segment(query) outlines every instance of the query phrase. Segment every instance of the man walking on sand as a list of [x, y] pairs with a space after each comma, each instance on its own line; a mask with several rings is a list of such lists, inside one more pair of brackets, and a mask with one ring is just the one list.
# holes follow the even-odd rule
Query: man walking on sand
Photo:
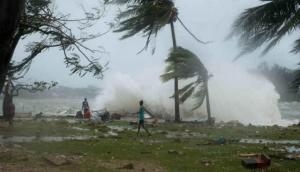
[[144, 120], [144, 115], [145, 111], [149, 112], [144, 108], [143, 104], [143, 100], [142, 99], [139, 103], [140, 106], [138, 114], [139, 119], [138, 126], [138, 130], [137, 135], [139, 135], [140, 129], [141, 126], [148, 134], [149, 137], [151, 135], [147, 129], [146, 127], [145, 129]]

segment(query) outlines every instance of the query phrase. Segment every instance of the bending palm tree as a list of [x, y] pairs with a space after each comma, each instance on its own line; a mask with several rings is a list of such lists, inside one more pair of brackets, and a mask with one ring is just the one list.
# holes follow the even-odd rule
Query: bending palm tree
[[[289, 34], [299, 28], [300, 24], [300, 10], [299, 8], [300, 4], [300, 0], [260, 0], [266, 2], [266, 3], [256, 7], [248, 9], [240, 15], [238, 19], [234, 23], [232, 35], [238, 35], [243, 46], [243, 50], [238, 57], [246, 53], [251, 52], [255, 50], [264, 44], [268, 46], [264, 49], [263, 54], [267, 53], [270, 49], [274, 47], [284, 36]], [[296, 78], [292, 84], [292, 85], [297, 91], [300, 84], [300, 70], [298, 70], [296, 74]], [[296, 53], [300, 53], [300, 37], [293, 43], [295, 44], [291, 52]]]
[[210, 110], [210, 106], [208, 92], [208, 85], [207, 87], [208, 79], [208, 71], [197, 56], [193, 53], [186, 49], [179, 47], [175, 48], [177, 49], [172, 49], [169, 54], [168, 58], [166, 60], [167, 66], [163, 75], [161, 75], [161, 79], [166, 82], [176, 77], [180, 80], [195, 79], [181, 88], [179, 91], [180, 102], [183, 103], [191, 96], [196, 99], [196, 103], [193, 109], [199, 108], [203, 104], [205, 97], [206, 99], [207, 110], [208, 116], [208, 122], [211, 123], [212, 121]]
[[[147, 39], [144, 48], [140, 51], [147, 49], [150, 42], [152, 38], [156, 36], [159, 30], [168, 24], [170, 24], [172, 33], [173, 48], [176, 49], [176, 40], [173, 22], [177, 19], [177, 11], [172, 0], [110, 0], [112, 1], [107, 0], [106, 3], [111, 3], [121, 5], [127, 4], [127, 9], [119, 14], [118, 17], [121, 21], [118, 26], [115, 32], [127, 32], [120, 39], [125, 39], [134, 35], [141, 32], [143, 33], [143, 36], [147, 37]], [[179, 100], [178, 87], [178, 79], [175, 75], [174, 79], [174, 83], [175, 95], [174, 94], [175, 102], [175, 121], [179, 122], [180, 120]]]
[[[300, 4], [300, 0], [260, 0], [266, 3], [256, 7], [250, 8], [243, 12], [235, 22], [233, 26], [233, 30], [232, 35], [238, 35], [243, 46], [243, 50], [240, 55], [256, 50], [259, 47], [266, 43], [268, 45], [262, 53], [266, 53], [280, 41], [282, 37], [296, 30], [300, 25], [300, 10], [299, 8]], [[299, 53], [300, 49], [300, 39], [295, 41], [295, 45], [291, 52]]]
[[[159, 30], [168, 24], [170, 24], [171, 28], [173, 47], [175, 50], [177, 46], [174, 26], [174, 22], [178, 19], [180, 23], [183, 27], [194, 39], [200, 43], [206, 44], [206, 43], [197, 38], [183, 23], [178, 17], [177, 9], [174, 4], [173, 0], [105, 0], [106, 3], [121, 5], [127, 5], [127, 10], [119, 13], [118, 17], [121, 21], [118, 26], [115, 32], [127, 32], [120, 39], [125, 39], [132, 36], [136, 35], [138, 33], [143, 33], [143, 37], [147, 37], [146, 42], [144, 47], [141, 51], [147, 49], [151, 39], [156, 37]], [[175, 121], [180, 121], [179, 98], [178, 81], [178, 77], [174, 75], [174, 88], [175, 92], [174, 96], [175, 102]], [[152, 52], [154, 53], [155, 49], [153, 47]]]

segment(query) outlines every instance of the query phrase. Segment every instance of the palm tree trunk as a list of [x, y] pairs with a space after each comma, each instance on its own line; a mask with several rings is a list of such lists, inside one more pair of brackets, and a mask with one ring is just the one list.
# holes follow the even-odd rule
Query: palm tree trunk
[[213, 121], [211, 117], [210, 103], [209, 98], [208, 82], [208, 78], [207, 78], [204, 83], [205, 84], [206, 96], [206, 105], [208, 117], [207, 121], [209, 125], [210, 123], [210, 126], [213, 122]]
[[[178, 82], [178, 78], [179, 77], [175, 76], [174, 81], [174, 91], [175, 107], [175, 122], [179, 122], [181, 121], [180, 114], [180, 110], [179, 103], [180, 105], [179, 98]], [[170, 23], [172, 35], [173, 48], [175, 49], [177, 48], [175, 32], [174, 25], [173, 21], [170, 22]], [[175, 74], [176, 72], [176, 65], [175, 67]]]
[[0, 3], [0, 91], [1, 93], [5, 82], [5, 78], [7, 73], [10, 61], [11, 61], [12, 53], [15, 47], [13, 45], [12, 47], [14, 37], [17, 29], [18, 21], [18, 20], [24, 9], [25, 0], [1, 0]]

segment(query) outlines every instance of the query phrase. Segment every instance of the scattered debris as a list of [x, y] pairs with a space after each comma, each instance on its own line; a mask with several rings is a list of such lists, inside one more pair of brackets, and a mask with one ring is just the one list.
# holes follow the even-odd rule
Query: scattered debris
[[184, 153], [182, 151], [170, 150], [169, 149], [168, 153], [171, 154], [183, 155]]
[[282, 145], [289, 144], [300, 144], [300, 140], [276, 140], [260, 139], [242, 139], [238, 142], [242, 143], [253, 144], [284, 144]]
[[75, 118], [82, 119], [83, 119], [83, 116], [82, 111], [77, 111], [75, 117]]
[[37, 131], [36, 136], [13, 136], [9, 137], [1, 136], [0, 134], [0, 143], [26, 143], [35, 141], [50, 142], [57, 142], [69, 140], [91, 140], [97, 138], [97, 136], [90, 136], [86, 135], [76, 136], [68, 136], [64, 137], [58, 136], [43, 136], [45, 137], [40, 136], [39, 131], [38, 133]]
[[267, 168], [271, 165], [271, 161], [270, 157], [264, 154], [249, 154], [255, 156], [250, 156], [246, 158], [243, 158], [241, 161], [242, 166], [246, 168], [246, 169], [257, 170], [255, 169], [263, 170], [267, 170]]
[[92, 120], [97, 121], [101, 120], [103, 122], [109, 121], [111, 118], [111, 117], [110, 113], [106, 110], [105, 109], [103, 110], [98, 110], [92, 111]]
[[108, 126], [106, 127], [112, 130], [113, 131], [122, 132], [126, 129], [124, 127], [118, 126], [114, 126], [110, 125], [112, 126]]
[[148, 151], [141, 151], [141, 154], [152, 154], [152, 152]]
[[287, 147], [285, 148], [288, 153], [295, 153], [300, 154], [300, 148], [296, 148], [295, 146], [290, 146], [292, 147]]
[[113, 113], [111, 116], [111, 119], [114, 120], [121, 120], [122, 115], [121, 115], [117, 113]]
[[214, 144], [222, 145], [226, 144], [226, 140], [223, 136], [219, 138], [214, 141], [216, 143]]
[[213, 163], [211, 161], [206, 159], [202, 159], [201, 162], [205, 167], [206, 165], [206, 167], [211, 165]]
[[141, 161], [123, 160], [99, 160], [97, 166], [104, 168], [120, 171], [140, 172], [162, 172], [166, 171], [164, 168], [157, 164], [155, 164], [145, 161]]
[[37, 114], [35, 114], [34, 119], [35, 120], [39, 119], [43, 117], [43, 113], [41, 112]]
[[290, 160], [295, 160], [300, 159], [300, 154], [287, 154], [286, 156], [285, 154], [285, 159]]
[[238, 155], [241, 157], [254, 157], [258, 155], [255, 153], [243, 153]]
[[103, 135], [106, 137], [117, 137], [118, 135], [118, 133], [111, 131], [109, 131]]
[[123, 166], [118, 168], [119, 169], [134, 169], [134, 165], [131, 163], [129, 163]]
[[292, 147], [288, 147], [284, 148], [286, 149], [286, 152], [290, 153], [286, 155], [285, 154], [285, 158], [289, 160], [295, 160], [300, 159], [300, 148], [296, 148], [295, 146], [290, 146]]
[[155, 118], [152, 122], [152, 127], [158, 127], [159, 122], [157, 118]]
[[89, 131], [89, 129], [77, 127], [73, 127], [70, 129], [72, 129], [80, 131]]
[[49, 155], [47, 156], [42, 157], [48, 162], [53, 165], [57, 166], [61, 166], [70, 164], [70, 162], [65, 155], [54, 155], [54, 156]]
[[268, 150], [274, 152], [284, 153], [287, 151], [285, 149], [281, 148], [268, 148]]
[[166, 137], [166, 138], [171, 139], [178, 139], [176, 138], [183, 139], [188, 139], [203, 138], [207, 136], [208, 135], [196, 132], [179, 132], [175, 131], [177, 132], [167, 132]]

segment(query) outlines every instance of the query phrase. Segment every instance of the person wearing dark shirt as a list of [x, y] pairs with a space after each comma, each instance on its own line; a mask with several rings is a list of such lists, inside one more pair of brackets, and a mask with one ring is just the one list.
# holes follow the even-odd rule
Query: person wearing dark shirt
[[87, 99], [88, 98], [84, 98], [84, 101], [82, 103], [82, 109], [84, 113], [88, 112], [89, 110], [89, 105]]
[[84, 118], [89, 119], [91, 118], [91, 114], [89, 105], [87, 100], [86, 97], [82, 103], [82, 107], [83, 113]]

